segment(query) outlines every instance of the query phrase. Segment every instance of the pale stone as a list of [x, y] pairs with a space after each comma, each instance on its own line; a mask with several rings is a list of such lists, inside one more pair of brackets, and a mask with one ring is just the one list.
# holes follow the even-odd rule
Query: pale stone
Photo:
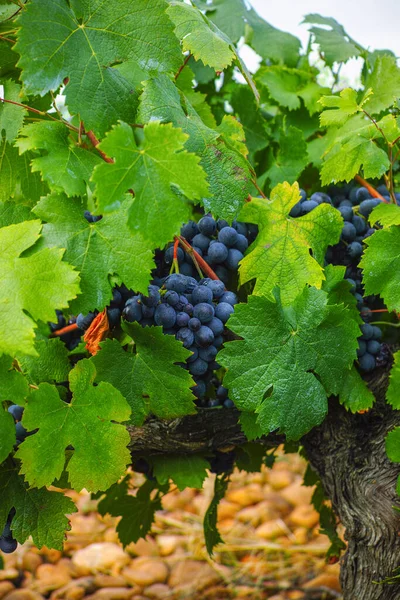
[[270, 504], [263, 501], [253, 506], [249, 506], [241, 509], [236, 516], [237, 520], [244, 523], [247, 523], [255, 527], [263, 522], [278, 518], [280, 516], [278, 512], [271, 507]]
[[168, 576], [169, 571], [167, 565], [160, 559], [149, 557], [139, 557], [131, 561], [130, 565], [124, 568], [122, 572], [122, 575], [129, 584], [134, 584], [143, 587], [149, 586], [155, 583], [164, 583]]
[[19, 575], [19, 573], [17, 569], [13, 568], [9, 568], [1, 570], [0, 571], [0, 581], [16, 579]]
[[102, 571], [112, 570], [113, 573], [117, 573], [121, 568], [129, 562], [129, 556], [125, 553], [121, 547], [116, 544], [108, 542], [92, 544], [76, 552], [73, 556], [72, 561], [82, 575]]
[[294, 529], [293, 534], [295, 538], [296, 542], [296, 544], [303, 545], [307, 543], [308, 541], [308, 529], [304, 527], [298, 527]]
[[289, 518], [291, 523], [295, 525], [304, 527], [310, 529], [319, 523], [319, 514], [312, 506], [308, 505], [302, 505], [296, 507], [291, 513]]
[[0, 582], [0, 599], [2, 599], [13, 590], [14, 590], [14, 588], [13, 584], [9, 581], [2, 581], [4, 582]]
[[216, 583], [221, 579], [217, 572], [206, 563], [190, 559], [183, 559], [183, 560], [174, 565], [169, 578], [168, 583], [171, 588], [180, 588], [184, 586], [190, 586], [199, 591]]
[[23, 570], [28, 571], [34, 573], [38, 567], [38, 566], [42, 564], [42, 559], [40, 555], [33, 551], [29, 551], [24, 554], [24, 555], [22, 559], [22, 566]]
[[97, 574], [94, 578], [94, 585], [99, 588], [106, 588], [125, 587], [126, 583], [125, 579], [121, 576], [115, 576], [104, 574]]
[[300, 477], [292, 483], [292, 484], [280, 491], [281, 496], [286, 500], [293, 506], [298, 506], [306, 504], [311, 504], [311, 499], [314, 491], [314, 487], [307, 487], [302, 485], [302, 478]]
[[56, 565], [50, 564], [42, 564], [37, 568], [36, 575], [36, 580], [32, 586], [33, 589], [43, 595], [46, 595], [53, 590], [58, 589], [68, 584], [70, 580], [69, 570], [67, 566], [60, 563]]
[[338, 577], [334, 575], [322, 573], [313, 579], [309, 581], [303, 586], [305, 589], [320, 588], [327, 588], [335, 590], [333, 591], [341, 592], [341, 589]]
[[177, 548], [180, 544], [181, 540], [180, 536], [165, 534], [161, 534], [157, 536], [157, 541], [159, 552], [161, 556], [168, 556], [174, 553]]
[[269, 540], [276, 538], [286, 532], [279, 521], [275, 520], [271, 520], [273, 521], [268, 521], [262, 524], [256, 529], [255, 533], [257, 537]]
[[290, 471], [284, 470], [272, 470], [269, 474], [268, 480], [270, 485], [271, 485], [272, 489], [277, 490], [281, 490], [289, 486], [293, 481], [293, 475]]
[[93, 594], [89, 596], [86, 596], [86, 600], [129, 600], [132, 596], [134, 592], [133, 592], [132, 588], [111, 587], [109, 588], [103, 588], [98, 590]]
[[50, 597], [51, 600], [65, 599], [66, 600], [80, 600], [87, 594], [94, 592], [96, 588], [94, 584], [94, 577], [81, 577], [72, 581], [65, 586], [53, 592]]
[[285, 516], [290, 513], [293, 507], [287, 500], [283, 498], [281, 494], [274, 491], [269, 490], [269, 492], [265, 491], [266, 486], [264, 486], [264, 502], [273, 510], [279, 512], [280, 516]]
[[157, 600], [161, 600], [168, 597], [171, 593], [171, 589], [165, 584], [160, 583], [156, 583], [146, 588], [144, 592], [145, 597]]
[[262, 501], [264, 497], [262, 486], [254, 483], [238, 489], [229, 491], [226, 497], [228, 501], [238, 504], [243, 507], [252, 505]]
[[18, 589], [20, 590], [15, 590], [10, 592], [7, 596], [6, 595], [4, 600], [43, 600], [43, 596], [40, 594], [31, 590], [25, 589]]
[[155, 540], [149, 536], [147, 536], [146, 539], [140, 538], [136, 543], [132, 543], [127, 546], [126, 551], [132, 555], [141, 556], [159, 556], [159, 550], [157, 544]]
[[228, 518], [235, 517], [238, 512], [239, 512], [242, 506], [237, 503], [231, 502], [227, 500], [222, 499], [218, 506], [218, 519], [222, 520]]

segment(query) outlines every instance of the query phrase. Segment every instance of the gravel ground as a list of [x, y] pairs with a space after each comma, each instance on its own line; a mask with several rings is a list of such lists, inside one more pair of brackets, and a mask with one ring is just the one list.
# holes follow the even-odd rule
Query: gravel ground
[[[0, 600], [40, 600], [45, 597], [54, 600], [109, 600], [182, 599], [217, 600], [242, 598], [258, 600], [331, 600], [341, 598], [338, 576], [340, 565], [326, 565], [324, 557], [330, 541], [319, 533], [318, 515], [309, 503], [313, 490], [301, 485], [305, 464], [299, 456], [281, 454], [271, 470], [265, 468], [261, 473], [251, 474], [236, 471], [232, 474], [228, 492], [219, 509], [219, 528], [225, 543], [216, 548], [214, 560], [209, 559], [205, 550], [202, 529], [202, 518], [212, 496], [213, 479], [206, 480], [203, 490], [172, 490], [163, 500], [163, 510], [158, 512], [152, 535], [122, 550], [115, 529], [117, 519], [100, 516], [96, 511], [96, 504], [87, 493], [69, 493], [79, 507], [79, 512], [71, 517], [72, 529], [68, 536], [63, 553], [43, 548], [40, 552], [27, 542], [12, 555], [4, 556], [4, 570], [0, 570]], [[134, 483], [141, 484], [142, 476], [133, 474]]]

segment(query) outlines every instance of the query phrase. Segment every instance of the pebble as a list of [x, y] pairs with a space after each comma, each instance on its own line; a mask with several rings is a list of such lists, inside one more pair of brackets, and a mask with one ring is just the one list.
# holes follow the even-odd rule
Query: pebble
[[24, 555], [22, 559], [22, 568], [27, 571], [34, 573], [38, 567], [38, 566], [42, 564], [42, 558], [40, 555], [33, 551], [29, 551], [24, 554]]
[[8, 595], [4, 597], [4, 600], [43, 600], [43, 596], [38, 593], [28, 589], [21, 589], [12, 591]]
[[0, 582], [0, 600], [1, 600], [14, 589], [14, 587], [12, 583], [8, 581], [2, 581], [4, 582]]
[[154, 539], [147, 535], [146, 539], [140, 538], [136, 543], [132, 543], [127, 546], [126, 550], [129, 554], [137, 556], [159, 556], [159, 551], [157, 543]]
[[6, 568], [8, 569], [0, 570], [0, 581], [17, 579], [16, 578], [20, 575], [17, 569], [13, 568]]
[[87, 594], [89, 594], [95, 591], [94, 578], [92, 577], [81, 577], [74, 580], [65, 586], [53, 592], [50, 597], [53, 600], [65, 599], [66, 600], [80, 600]]
[[341, 589], [338, 577], [323, 573], [313, 579], [307, 582], [303, 587], [306, 589], [319, 588], [323, 588], [325, 587], [333, 590], [341, 593]]
[[241, 508], [241, 505], [235, 502], [231, 502], [222, 498], [218, 507], [218, 519], [223, 520], [227, 518], [235, 517], [239, 512]]
[[128, 600], [132, 597], [133, 593], [132, 588], [110, 587], [108, 588], [103, 588], [98, 590], [93, 594], [89, 596], [86, 596], [86, 600]]
[[53, 590], [61, 588], [70, 582], [69, 570], [67, 565], [60, 563], [56, 565], [50, 564], [42, 564], [37, 568], [36, 575], [36, 580], [33, 585], [33, 589], [43, 595], [46, 595]]
[[145, 596], [152, 599], [159, 600], [166, 598], [171, 595], [171, 590], [169, 586], [165, 584], [160, 583], [156, 583], [146, 588], [144, 592]]
[[308, 505], [300, 505], [295, 508], [290, 515], [289, 519], [292, 524], [310, 529], [319, 523], [319, 514], [312, 506]]
[[129, 584], [133, 584], [145, 587], [155, 583], [164, 583], [167, 579], [169, 571], [167, 565], [160, 559], [149, 557], [139, 557], [130, 561], [130, 565], [124, 568], [122, 572], [122, 575]]
[[258, 537], [269, 540], [276, 538], [286, 532], [279, 521], [275, 520], [271, 520], [266, 522], [262, 524], [256, 529], [255, 533]]
[[174, 553], [181, 542], [181, 538], [180, 536], [164, 534], [160, 534], [157, 538], [158, 549], [161, 556], [168, 556]]
[[306, 504], [308, 505], [311, 504], [311, 498], [315, 488], [313, 487], [307, 487], [302, 485], [302, 478], [300, 477], [290, 485], [282, 490], [279, 495], [293, 506], [298, 506]]
[[256, 503], [261, 502], [264, 498], [262, 487], [260, 484], [250, 484], [246, 486], [235, 490], [228, 491], [226, 497], [230, 502], [236, 503], [243, 507], [249, 506]]
[[172, 569], [168, 582], [168, 583], [171, 588], [178, 588], [189, 585], [199, 591], [218, 582], [220, 578], [214, 569], [213, 569], [206, 563], [190, 559], [185, 559], [177, 563]]
[[268, 481], [272, 489], [277, 491], [282, 489], [288, 487], [293, 481], [294, 476], [292, 472], [285, 470], [271, 470], [269, 474]]
[[102, 571], [110, 570], [115, 574], [125, 565], [129, 562], [129, 556], [123, 551], [121, 547], [116, 544], [109, 542], [92, 544], [76, 552], [73, 556], [72, 561], [82, 575]]
[[126, 583], [125, 579], [121, 576], [115, 576], [104, 574], [98, 573], [94, 578], [94, 585], [99, 588], [105, 588], [109, 587], [113, 588], [118, 587], [125, 587]]

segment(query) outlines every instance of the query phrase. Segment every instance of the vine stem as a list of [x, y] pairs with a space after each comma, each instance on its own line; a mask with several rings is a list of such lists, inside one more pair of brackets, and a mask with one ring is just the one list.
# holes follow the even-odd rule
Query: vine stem
[[173, 269], [176, 273], [179, 273], [178, 252], [178, 249], [180, 241], [179, 238], [176, 237], [174, 241], [173, 258], [173, 263], [171, 271], [171, 273]]
[[72, 324], [66, 326], [52, 333], [52, 336], [60, 336], [69, 333], [78, 329], [78, 327], [76, 323], [72, 323]]
[[207, 275], [210, 279], [219, 280], [219, 278], [209, 265], [205, 261], [193, 248], [187, 241], [183, 236], [177, 236], [180, 242], [183, 247], [191, 256], [195, 258], [203, 272]]
[[370, 310], [371, 313], [389, 313], [388, 309], [373, 309], [375, 310]]
[[266, 199], [267, 198], [263, 191], [262, 190], [258, 185], [256, 180], [252, 180], [252, 182], [254, 186], [262, 197], [262, 198]]
[[65, 121], [62, 121], [54, 117], [46, 112], [42, 111], [21, 103], [0, 97], [0, 102], [3, 102], [18, 106], [36, 114], [47, 117], [52, 120], [58, 123], [62, 123], [70, 129], [76, 132], [80, 132], [78, 128], [70, 124]]
[[84, 131], [85, 134], [91, 142], [94, 147], [105, 162], [110, 163], [114, 163], [114, 160], [106, 155], [98, 146], [99, 146], [100, 142], [97, 138], [92, 130], [88, 130], [90, 131]]
[[[197, 271], [201, 279], [202, 277], [203, 279], [203, 273], [200, 267], [196, 257], [195, 254], [199, 256], [197, 252], [189, 245], [185, 239], [187, 246], [183, 246], [186, 252], [190, 255]], [[179, 242], [183, 245], [183, 244], [180, 239], [180, 236], [177, 236], [178, 242], [179, 244]]]
[[359, 175], [358, 174], [355, 176], [355, 180], [368, 190], [372, 197], [380, 199], [385, 203], [389, 203], [371, 184]]
[[175, 73], [174, 80], [176, 81], [185, 67], [189, 61], [192, 55], [190, 52], [186, 57], [183, 63], [180, 67], [176, 74]]

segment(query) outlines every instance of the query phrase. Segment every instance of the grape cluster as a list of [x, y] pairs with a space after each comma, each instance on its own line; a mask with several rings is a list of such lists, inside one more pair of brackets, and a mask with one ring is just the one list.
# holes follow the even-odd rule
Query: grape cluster
[[[357, 351], [359, 368], [364, 372], [371, 372], [378, 366], [385, 365], [387, 358], [387, 350], [386, 345], [381, 343], [382, 332], [379, 327], [368, 323], [372, 318], [372, 308], [380, 306], [377, 299], [373, 296], [365, 296], [362, 283], [362, 273], [358, 266], [363, 250], [363, 243], [365, 239], [374, 233], [376, 229], [369, 227], [367, 220], [372, 211], [382, 200], [372, 197], [366, 187], [352, 187], [346, 186], [342, 188], [333, 187], [329, 189], [330, 194], [319, 192], [314, 193], [308, 200], [304, 190], [301, 190], [301, 200], [291, 209], [291, 217], [299, 217], [309, 213], [322, 203], [327, 203], [337, 208], [343, 218], [344, 222], [339, 243], [329, 248], [326, 255], [326, 263], [346, 266], [346, 272], [345, 277], [351, 287], [351, 291], [357, 300], [357, 307], [364, 322], [361, 328], [362, 334], [359, 339], [359, 347]], [[389, 199], [388, 190], [384, 185], [377, 189], [385, 198]], [[397, 200], [400, 204], [400, 194]]]
[[5, 553], [11, 553], [15, 551], [19, 543], [14, 539], [12, 532], [11, 527], [12, 520], [15, 514], [15, 509], [13, 508], [10, 512], [8, 516], [6, 524], [0, 536], [0, 550]]
[[[76, 329], [60, 335], [60, 339], [64, 342], [68, 350], [72, 351], [79, 345], [83, 331], [82, 329]], [[57, 322], [50, 322], [49, 325], [51, 332], [55, 332], [64, 328], [68, 325], [74, 324], [76, 322], [76, 318], [72, 315], [67, 321], [62, 312], [63, 311], [56, 310]]]
[[[215, 358], [224, 341], [225, 325], [239, 299], [235, 293], [227, 290], [225, 286], [235, 279], [240, 261], [249, 245], [257, 234], [257, 227], [234, 221], [231, 227], [225, 220], [216, 220], [207, 214], [197, 222], [191, 221], [182, 227], [181, 234], [185, 240], [212, 269], [219, 279], [205, 278], [201, 276], [190, 252], [186, 252], [179, 246], [175, 251], [173, 244], [156, 254], [156, 267], [147, 295], [136, 293], [123, 285], [114, 288], [112, 301], [107, 308], [108, 321], [111, 329], [118, 327], [122, 319], [128, 322], [137, 322], [143, 326], [162, 326], [165, 334], [174, 335], [192, 354], [182, 366], [190, 372], [196, 384], [193, 389], [199, 405], [210, 408], [221, 405], [227, 408], [233, 407], [233, 403], [215, 373], [220, 367]], [[75, 320], [80, 332], [87, 330], [98, 312], [94, 311], [85, 315], [80, 313]], [[174, 251], [179, 273], [169, 273], [174, 262]]]
[[16, 434], [16, 446], [23, 442], [25, 438], [29, 435], [27, 431], [21, 422], [24, 410], [24, 408], [18, 405], [14, 404], [8, 408], [8, 411], [12, 416], [14, 418]]

